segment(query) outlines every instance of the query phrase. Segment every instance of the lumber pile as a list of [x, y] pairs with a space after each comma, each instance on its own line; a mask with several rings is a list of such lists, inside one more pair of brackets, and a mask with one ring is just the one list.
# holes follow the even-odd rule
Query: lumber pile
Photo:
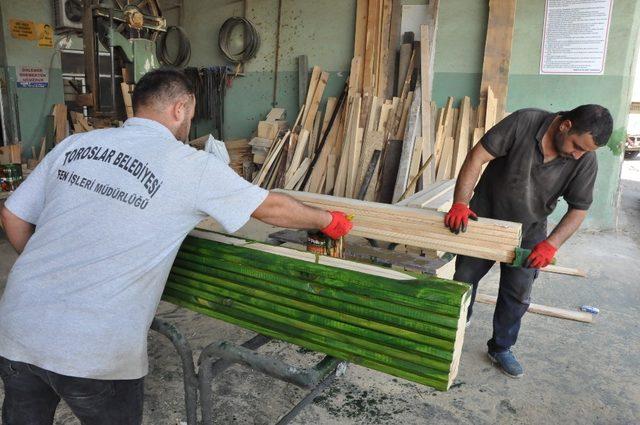
[[67, 114], [67, 106], [64, 104], [56, 104], [53, 106], [54, 132], [55, 136], [54, 143], [57, 144], [66, 138], [69, 134], [69, 130]]
[[276, 247], [210, 233], [196, 231], [184, 241], [172, 268], [163, 296], [164, 300], [267, 336], [444, 391], [450, 387], [457, 373], [464, 336], [467, 309], [470, 301], [470, 290], [467, 285], [433, 277], [414, 278], [406, 274], [378, 267], [322, 256], [319, 264], [314, 254]]
[[[323, 109], [323, 98], [329, 75], [319, 67], [314, 67], [309, 78], [306, 57], [299, 57], [300, 112], [290, 131], [268, 140], [255, 139], [256, 163], [262, 165], [253, 182], [268, 189], [282, 188], [385, 203], [397, 203], [434, 183], [457, 178], [468, 153], [489, 129], [504, 116], [506, 93], [504, 78], [484, 78], [478, 108], [473, 107], [469, 96], [457, 100], [450, 96], [445, 105], [438, 109], [431, 96], [439, 0], [429, 1], [428, 18], [418, 34], [405, 33], [400, 41], [398, 2], [387, 0], [357, 0], [354, 52], [348, 81], [341, 96], [327, 98]], [[512, 19], [512, 9], [500, 16], [498, 3], [514, 0], [492, 0], [491, 33], [487, 35], [487, 45], [500, 47], [500, 57], [510, 57], [510, 40], [497, 40], [493, 28]], [[488, 52], [485, 58], [485, 68], [494, 69], [499, 61]], [[398, 57], [397, 72], [395, 64], [396, 52]], [[497, 96], [491, 87], [496, 86]]]
[[251, 147], [249, 144], [247, 139], [237, 139], [235, 140], [228, 140], [224, 142], [225, 145], [230, 158], [229, 166], [238, 174], [241, 176], [245, 176], [244, 168], [246, 167], [246, 163], [252, 163], [252, 156]]
[[16, 143], [10, 145], [4, 146], [0, 146], [0, 164], [22, 164], [22, 143]]
[[400, 244], [470, 256], [502, 262], [511, 263], [515, 257], [515, 248], [520, 246], [521, 238], [521, 224], [511, 222], [482, 218], [475, 222], [470, 222], [466, 232], [455, 235], [442, 225], [444, 213], [431, 210], [369, 202], [304, 192], [281, 191], [308, 205], [328, 210], [338, 210], [354, 216], [353, 221], [354, 226], [351, 234]]
[[68, 111], [71, 118], [71, 122], [73, 126], [74, 133], [78, 133], [87, 132], [93, 130], [94, 128], [87, 120], [82, 113], [80, 113], [73, 111]]
[[259, 122], [257, 127], [256, 134], [249, 143], [252, 148], [253, 162], [257, 165], [263, 165], [269, 152], [269, 151], [278, 137], [287, 129], [287, 123], [284, 119], [285, 115], [285, 110], [282, 108], [273, 108], [267, 115], [265, 120]]

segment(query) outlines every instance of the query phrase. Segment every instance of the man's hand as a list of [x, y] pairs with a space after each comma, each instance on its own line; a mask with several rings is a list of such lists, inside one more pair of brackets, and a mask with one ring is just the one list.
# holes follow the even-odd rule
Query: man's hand
[[452, 233], [459, 234], [460, 231], [465, 232], [467, 228], [469, 219], [477, 221], [478, 217], [465, 203], [454, 203], [449, 212], [444, 216], [444, 225], [449, 228]]
[[353, 224], [346, 214], [342, 212], [336, 211], [331, 212], [332, 219], [331, 223], [326, 227], [320, 230], [321, 232], [333, 239], [337, 239], [349, 233], [353, 227]]
[[535, 245], [525, 264], [525, 267], [530, 268], [534, 268], [538, 269], [543, 268], [547, 266], [552, 263], [554, 256], [558, 249], [546, 240], [545, 240]]

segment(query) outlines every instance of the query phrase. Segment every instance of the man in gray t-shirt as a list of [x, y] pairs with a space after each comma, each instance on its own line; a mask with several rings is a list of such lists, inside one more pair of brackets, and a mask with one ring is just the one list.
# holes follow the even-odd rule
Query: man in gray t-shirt
[[54, 148], [7, 201], [1, 217], [9, 241], [21, 254], [11, 271], [0, 304], [0, 375], [4, 382], [3, 423], [51, 423], [57, 404], [62, 397], [84, 424], [137, 424], [142, 420], [142, 378], [147, 372], [147, 334], [172, 264], [184, 237], [204, 218], [211, 215], [227, 232], [235, 232], [252, 217], [284, 228], [321, 229], [334, 239], [347, 233], [352, 226], [344, 214], [307, 207], [285, 195], [270, 193], [244, 180], [214, 155], [184, 145], [196, 105], [192, 86], [182, 73], [172, 70], [151, 71], [138, 82], [132, 99], [136, 117], [127, 120], [123, 127], [98, 130], [69, 137]]
[[[493, 336], [488, 342], [489, 356], [508, 376], [521, 377], [524, 371], [510, 350], [517, 340], [522, 318], [529, 306], [531, 289], [539, 269], [550, 264], [557, 250], [581, 225], [592, 202], [592, 194], [597, 172], [596, 149], [607, 143], [612, 131], [612, 118], [608, 110], [598, 105], [583, 105], [571, 111], [554, 113], [536, 109], [525, 109], [516, 111], [491, 128], [468, 155], [458, 177], [454, 195], [454, 203], [445, 219], [445, 224], [454, 233], [464, 232], [469, 219], [479, 216], [518, 222], [523, 224], [523, 237], [521, 247], [533, 250], [524, 267], [513, 267], [501, 263], [500, 286], [493, 321]], [[468, 283], [473, 286], [473, 301], [480, 280], [489, 270], [495, 262], [458, 255], [454, 280]], [[569, 210], [547, 238], [547, 217], [555, 208], [559, 197], [563, 197], [569, 206]], [[482, 167], [487, 163], [487, 168], [478, 182]], [[468, 320], [472, 311], [470, 306]]]

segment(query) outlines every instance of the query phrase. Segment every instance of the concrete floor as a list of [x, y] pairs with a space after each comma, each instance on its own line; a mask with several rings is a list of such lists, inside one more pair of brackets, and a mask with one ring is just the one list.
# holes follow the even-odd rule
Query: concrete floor
[[[622, 207], [618, 232], [581, 232], [569, 241], [560, 252], [561, 264], [587, 269], [588, 279], [546, 274], [536, 281], [533, 293], [533, 302], [571, 309], [587, 304], [599, 307], [601, 311], [592, 325], [529, 314], [524, 317], [519, 341], [514, 351], [525, 366], [525, 376], [518, 380], [508, 378], [491, 365], [486, 356], [486, 341], [490, 336], [493, 307], [479, 304], [467, 333], [459, 374], [455, 387], [445, 393], [350, 364], [346, 374], [320, 396], [295, 420], [294, 424], [493, 424], [497, 423], [556, 424], [640, 424], [640, 329], [637, 324], [640, 313], [640, 289], [638, 285], [640, 250], [640, 161], [628, 161], [624, 165]], [[304, 395], [304, 391], [240, 367], [232, 367], [215, 383], [217, 424], [273, 424]], [[144, 423], [153, 425], [178, 424], [185, 419], [181, 375], [178, 358], [167, 340], [152, 332], [149, 338], [150, 373], [146, 381]], [[224, 339], [239, 343], [251, 337], [251, 332], [162, 303], [158, 315], [182, 329], [194, 347], [197, 355], [202, 347], [217, 339]], [[319, 357], [283, 343], [270, 343], [260, 351], [276, 354], [289, 361], [307, 366]], [[0, 238], [0, 289], [15, 258], [6, 241]], [[497, 293], [497, 275], [494, 270], [481, 284], [483, 293]], [[57, 411], [56, 424], [78, 424], [63, 404]], [[256, 226], [250, 225], [242, 231], [255, 234]]]

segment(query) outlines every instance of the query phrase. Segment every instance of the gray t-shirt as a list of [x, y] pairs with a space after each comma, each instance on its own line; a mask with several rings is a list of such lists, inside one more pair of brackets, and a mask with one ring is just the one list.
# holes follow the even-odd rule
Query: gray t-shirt
[[9, 274], [5, 291], [0, 302], [0, 355], [12, 360], [29, 363], [63, 375], [100, 379], [135, 379], [144, 376], [148, 369], [146, 346], [147, 334], [174, 258], [185, 236], [203, 217], [211, 216], [230, 233], [239, 229], [266, 197], [268, 192], [247, 182], [214, 156], [178, 142], [166, 127], [152, 120], [131, 118], [120, 128], [98, 130], [70, 137], [54, 148], [11, 197], [6, 202], [6, 207], [20, 218], [36, 225], [36, 230]]
[[597, 161], [595, 152], [588, 152], [578, 159], [558, 157], [544, 164], [544, 157], [541, 146], [543, 136], [557, 114], [537, 109], [522, 109], [511, 114], [489, 130], [479, 143], [496, 159], [490, 161], [475, 190], [470, 206], [480, 216], [523, 223], [525, 234], [528, 228], [546, 227], [546, 218], [555, 208], [560, 197], [564, 198], [572, 209], [587, 210], [592, 202], [592, 194], [597, 172]]

